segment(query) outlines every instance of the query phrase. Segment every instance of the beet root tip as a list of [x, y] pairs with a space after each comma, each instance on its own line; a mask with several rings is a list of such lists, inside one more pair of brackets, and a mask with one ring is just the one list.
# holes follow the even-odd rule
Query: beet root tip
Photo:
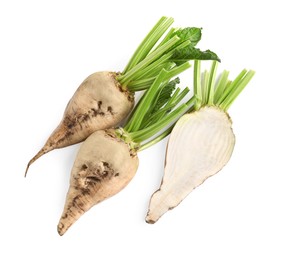
[[62, 222], [59, 222], [58, 226], [57, 224], [57, 231], [60, 236], [63, 236], [67, 230], [68, 229], [64, 228], [64, 224]]
[[145, 219], [145, 222], [149, 224], [154, 224], [157, 222], [155, 220], [151, 219], [151, 218], [148, 214]]
[[54, 148], [50, 146], [49, 147], [45, 146], [28, 162], [25, 172], [24, 177], [28, 176], [27, 175], [27, 173], [31, 164], [32, 164], [39, 158], [43, 155], [49, 152], [50, 150], [51, 152]]

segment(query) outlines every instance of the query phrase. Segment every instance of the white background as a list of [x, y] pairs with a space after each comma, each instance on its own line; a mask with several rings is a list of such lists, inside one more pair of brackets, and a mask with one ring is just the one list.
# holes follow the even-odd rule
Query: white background
[[[283, 14], [280, 0], [260, 1], [139, 1], [21, 1], [0, 1], [0, 96], [1, 125], [0, 218], [0, 259], [193, 259], [198, 260], [221, 259], [284, 259], [284, 230], [283, 111], [284, 84], [283, 79]], [[219, 54], [222, 60], [219, 69], [229, 69], [234, 77], [243, 68], [255, 69], [256, 74], [250, 84], [235, 102], [229, 111], [234, 123], [233, 127], [237, 140], [233, 156], [225, 168], [194, 191], [175, 209], [167, 213], [154, 225], [146, 224], [144, 220], [150, 196], [158, 187], [162, 177], [166, 140], [139, 154], [140, 168], [131, 183], [119, 194], [91, 209], [62, 237], [57, 234], [56, 227], [63, 208], [71, 168], [79, 145], [51, 152], [40, 159], [31, 167], [27, 179], [23, 177], [27, 162], [41, 147], [61, 118], [65, 106], [75, 90], [86, 76], [96, 71], [105, 70], [119, 71], [123, 69], [134, 50], [148, 31], [162, 15], [175, 17], [175, 26], [192, 26], [203, 27], [203, 38], [198, 47], [205, 49], [209, 48]], [[182, 75], [182, 85], [192, 87], [191, 70]]]

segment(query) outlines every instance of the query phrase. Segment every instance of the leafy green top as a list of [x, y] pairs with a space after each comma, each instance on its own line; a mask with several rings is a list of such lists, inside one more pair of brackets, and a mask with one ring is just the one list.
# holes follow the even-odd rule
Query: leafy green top
[[[162, 69], [168, 70], [176, 67], [187, 61], [196, 59], [205, 60], [203, 59], [219, 60], [218, 56], [214, 53], [210, 51], [206, 51], [204, 52], [195, 48], [196, 44], [200, 41], [202, 35], [201, 28], [192, 27], [182, 28], [171, 28], [161, 41], [162, 34], [164, 35], [173, 22], [173, 18], [162, 17], [145, 38], [134, 53], [132, 57], [123, 72], [117, 78], [124, 88], [127, 88], [131, 91], [137, 91], [147, 89], [151, 86], [155, 79]], [[161, 40], [159, 44], [156, 43]]]
[[[178, 73], [176, 68], [167, 71], [163, 68], [151, 86], [143, 95], [123, 129], [120, 128], [116, 131], [119, 137], [123, 139], [137, 149], [149, 147], [149, 146], [154, 144], [170, 133], [170, 124], [189, 109], [189, 108], [193, 103], [193, 99], [184, 104], [180, 105], [176, 108], [176, 107], [189, 91], [186, 87], [181, 93], [179, 88], [176, 89], [176, 86], [179, 82], [179, 78], [169, 81], [171, 77]], [[168, 128], [157, 138], [153, 138], [149, 143], [148, 139], [150, 139], [164, 128]], [[183, 67], [183, 71], [186, 69], [185, 65], [190, 66], [187, 62], [177, 68]]]

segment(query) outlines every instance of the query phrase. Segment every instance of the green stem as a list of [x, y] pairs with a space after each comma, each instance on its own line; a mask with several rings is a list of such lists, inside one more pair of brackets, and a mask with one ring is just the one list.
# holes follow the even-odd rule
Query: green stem
[[[166, 115], [167, 111], [169, 111], [177, 105], [186, 95], [189, 91], [189, 88], [186, 87], [183, 91], [179, 94], [180, 89], [178, 87], [172, 96], [169, 100], [167, 104], [161, 109], [152, 115], [145, 124], [147, 126], [153, 122], [157, 122], [158, 121]], [[189, 105], [191, 104], [186, 104]]]
[[166, 113], [167, 112], [175, 107], [178, 104], [172, 104], [170, 105], [166, 104], [168, 105], [160, 109], [150, 116], [148, 120], [146, 120], [145, 125], [147, 128], [151, 123], [156, 122], [162, 118]]
[[157, 111], [148, 118], [146, 118], [145, 122], [145, 126], [148, 127], [152, 122], [156, 122], [162, 118], [166, 113], [168, 111], [175, 107], [177, 104], [178, 103], [174, 103], [175, 98], [177, 97], [180, 90], [180, 88], [177, 88], [174, 93], [170, 98], [168, 101], [168, 103], [161, 109]]
[[166, 76], [169, 72], [165, 70], [162, 70], [159, 75], [155, 80], [151, 87], [148, 90], [144, 95], [139, 103], [139, 105], [130, 120], [125, 127], [125, 130], [128, 132], [136, 131], [139, 128], [145, 114], [147, 113], [149, 106], [154, 98], [155, 98], [155, 94], [160, 85], [164, 82]]
[[225, 99], [220, 105], [221, 108], [225, 110], [223, 111], [227, 111], [231, 105], [237, 97], [242, 91], [250, 81], [254, 75], [256, 73], [253, 71], [248, 71], [244, 77], [238, 82], [237, 83], [234, 90], [230, 93], [229, 94]]
[[157, 90], [162, 83], [168, 81], [172, 78], [181, 73], [190, 67], [190, 64], [187, 62], [181, 65], [170, 70], [171, 71], [162, 70], [151, 86], [147, 91], [147, 93], [141, 98], [143, 99], [139, 101], [139, 106], [137, 106], [131, 118], [128, 122], [126, 126], [126, 131], [130, 132], [138, 130], [142, 122], [145, 115], [149, 109], [149, 105], [151, 104], [155, 97], [155, 93], [157, 93]]
[[130, 83], [127, 88], [128, 88], [129, 91], [134, 92], [135, 92], [147, 89], [149, 88], [155, 79], [157, 77], [153, 76], [152, 77], [141, 79]]
[[138, 151], [141, 151], [150, 147], [155, 144], [159, 142], [170, 134], [174, 126], [173, 124], [172, 126], [167, 129], [159, 135], [150, 141], [142, 145], [138, 148]]
[[148, 56], [134, 67], [128, 71], [128, 72], [123, 75], [118, 76], [118, 80], [123, 86], [127, 86], [130, 81], [135, 79], [135, 74], [146, 67], [151, 63], [157, 59], [163, 54], [168, 51], [171, 47], [177, 43], [180, 39], [180, 38], [176, 36], [172, 38], [162, 46], [158, 49], [149, 54]]
[[174, 68], [170, 70], [168, 75], [167, 75], [166, 79], [169, 80], [174, 77], [178, 75], [187, 69], [191, 67], [190, 63], [186, 62], [182, 64], [181, 65]]
[[242, 79], [247, 72], [248, 71], [244, 69], [244, 71], [243, 69], [231, 84], [230, 84], [226, 87], [224, 92], [218, 101], [218, 104], [221, 104], [226, 98], [230, 92], [234, 89], [236, 85], [240, 80], [241, 79]]
[[[141, 62], [125, 75], [121, 75], [117, 78], [120, 83], [122, 84], [123, 88], [127, 88], [131, 91], [136, 91], [150, 87], [151, 84], [147, 85], [143, 87], [141, 85], [137, 86], [134, 82], [132, 85], [132, 82], [140, 78], [145, 74], [152, 73], [150, 74], [156, 77], [158, 75], [159, 71], [155, 68], [155, 64], [157, 66], [163, 63], [168, 62], [176, 49], [186, 47], [190, 42], [191, 41], [187, 40], [179, 44], [171, 44], [168, 46], [173, 45], [170, 47], [164, 46], [169, 44], [174, 39], [179, 39], [177, 38], [179, 37], [175, 36], [172, 38], [166, 43], [158, 49], [157, 49], [151, 53]], [[166, 48], [165, 52], [162, 48]], [[165, 53], [167, 54], [162, 54]], [[152, 60], [147, 60], [150, 59]]]
[[209, 79], [208, 83], [209, 95], [208, 101], [208, 105], [213, 105], [214, 103], [215, 86], [216, 70], [217, 72], [218, 63], [217, 61], [213, 61], [212, 64], [210, 71]]
[[144, 39], [138, 47], [129, 61], [124, 70], [122, 73], [123, 74], [127, 73], [130, 70], [137, 64], [147, 56], [156, 43], [166, 31], [174, 21], [173, 18], [162, 17], [156, 24]]
[[160, 130], [168, 125], [188, 110], [188, 106], [186, 104], [182, 104], [184, 105], [181, 105], [176, 109], [172, 112], [159, 121], [144, 129], [134, 132], [129, 133], [129, 135], [134, 142], [138, 143], [142, 142], [146, 140], [160, 131]]
[[[138, 149], [138, 151], [141, 151], [150, 147], [155, 144], [159, 142], [166, 137], [171, 133], [173, 128], [175, 124], [174, 124], [165, 130], [159, 135], [153, 139], [148, 142], [145, 143], [141, 145]], [[192, 105], [194, 104], [195, 100], [195, 98], [193, 97], [187, 102], [187, 106], [190, 107], [190, 111], [186, 111], [188, 112], [191, 112], [193, 109]]]
[[[152, 72], [158, 69], [158, 68], [168, 62], [169, 57], [167, 56], [169, 55], [163, 55], [158, 59], [156, 60], [152, 63], [143, 69], [139, 70], [135, 75], [135, 80], [138, 80], [142, 78], [148, 77], [149, 74], [153, 75], [153, 76], [158, 74], [155, 74]], [[159, 69], [158, 73], [161, 71]], [[130, 85], [129, 83], [128, 87]], [[133, 79], [132, 81], [134, 81]]]
[[206, 69], [203, 74], [203, 81], [201, 83], [203, 91], [202, 96], [202, 101], [203, 99], [202, 105], [207, 104], [208, 102], [209, 90], [208, 85], [209, 77], [209, 73]]
[[190, 109], [190, 111], [194, 109], [194, 106], [193, 105], [195, 104], [196, 100], [194, 96], [192, 97], [191, 98], [191, 99], [186, 102], [186, 104]]
[[211, 68], [209, 74], [206, 70], [203, 74], [203, 82], [201, 79], [200, 66], [200, 62], [196, 61], [194, 65], [194, 86], [196, 102], [194, 107], [197, 111], [200, 107], [208, 105], [211, 106], [216, 106], [225, 111], [227, 111], [237, 97], [247, 85], [255, 74], [252, 70], [248, 71], [244, 69], [239, 74], [233, 81], [228, 80], [229, 71], [224, 71], [221, 75], [216, 85], [215, 81], [217, 66], [217, 62], [213, 60]]
[[134, 92], [144, 90], [150, 87], [153, 82], [154, 81], [150, 81], [155, 78], [159, 73], [162, 69], [169, 70], [175, 66], [175, 64], [171, 62], [165, 62], [166, 59], [162, 59], [167, 55], [164, 55], [163, 57], [149, 65], [143, 70], [139, 71], [135, 77], [138, 76], [136, 79], [128, 83], [127, 87], [130, 91]]
[[169, 104], [175, 103], [173, 104], [178, 104], [186, 95], [190, 91], [188, 87], [187, 87], [185, 88], [184, 88], [182, 92], [173, 99], [172, 103]]
[[173, 104], [178, 95], [180, 91], [180, 88], [177, 88], [174, 93], [171, 97], [166, 105], [166, 106], [170, 107], [169, 106]]
[[164, 38], [155, 49], [157, 49], [161, 46], [171, 38], [173, 34], [176, 30], [175, 28], [171, 28], [167, 34]]
[[200, 62], [199, 60], [195, 60], [194, 63], [194, 92], [196, 100], [195, 105], [195, 109], [197, 110], [201, 107], [202, 103], [202, 94], [201, 79], [200, 66]]
[[217, 102], [221, 96], [225, 89], [226, 85], [228, 81], [229, 71], [224, 70], [222, 73], [216, 86], [215, 92], [214, 103], [218, 103]]

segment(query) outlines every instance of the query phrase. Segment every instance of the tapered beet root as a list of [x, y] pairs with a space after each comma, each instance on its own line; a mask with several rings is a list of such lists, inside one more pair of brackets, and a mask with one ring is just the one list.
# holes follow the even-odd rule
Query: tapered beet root
[[61, 218], [58, 225], [58, 234], [63, 235], [71, 225], [75, 223], [82, 215], [92, 207], [102, 201], [114, 195], [123, 189], [130, 181], [134, 176], [138, 167], [138, 158], [135, 151], [134, 151], [122, 140], [116, 136], [114, 130], [100, 130], [89, 136], [81, 146], [72, 169], [69, 190], [67, 194], [65, 205]]
[[44, 146], [29, 162], [27, 166], [26, 173], [30, 165], [40, 157], [48, 152], [58, 148], [62, 148], [74, 144], [78, 143], [84, 140], [96, 130], [111, 128], [119, 124], [129, 113], [133, 107], [134, 103], [134, 94], [126, 90], [123, 90], [120, 84], [116, 79], [117, 74], [112, 72], [107, 72], [105, 71], [92, 74], [83, 81], [67, 105], [61, 122], [48, 139]]

